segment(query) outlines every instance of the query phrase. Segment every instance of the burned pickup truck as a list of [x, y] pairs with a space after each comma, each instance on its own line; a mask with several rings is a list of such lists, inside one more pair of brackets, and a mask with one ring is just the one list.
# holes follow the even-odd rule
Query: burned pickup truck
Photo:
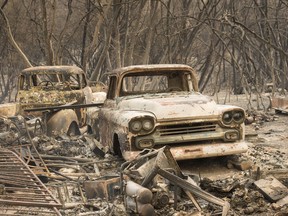
[[244, 140], [245, 132], [244, 125], [245, 113], [243, 109], [237, 106], [225, 105], [217, 105], [212, 99], [199, 93], [198, 88], [198, 83], [195, 72], [191, 67], [184, 65], [169, 64], [165, 65], [146, 65], [130, 66], [114, 70], [109, 75], [109, 83], [107, 97], [102, 108], [99, 111], [97, 125], [95, 129], [99, 130], [98, 137], [102, 145], [107, 146], [115, 153], [121, 155], [127, 160], [133, 159], [144, 149], [149, 148], [153, 148], [157, 149], [165, 145], [170, 146], [172, 153], [176, 160], [183, 160], [187, 159], [227, 155], [241, 153], [247, 151], [247, 144]]
[[92, 91], [87, 82], [84, 71], [78, 67], [74, 66], [39, 66], [25, 69], [20, 72], [18, 79], [18, 89], [16, 98], [19, 106], [20, 106], [19, 112], [25, 116], [32, 114], [36, 116], [43, 116], [43, 112], [45, 115], [45, 119], [46, 131], [48, 135], [52, 135], [54, 133], [66, 133], [68, 132], [79, 133], [79, 127], [80, 127], [86, 124], [86, 113], [85, 108], [61, 108], [64, 104], [66, 107], [70, 105], [77, 107], [77, 105], [90, 104], [92, 100]]

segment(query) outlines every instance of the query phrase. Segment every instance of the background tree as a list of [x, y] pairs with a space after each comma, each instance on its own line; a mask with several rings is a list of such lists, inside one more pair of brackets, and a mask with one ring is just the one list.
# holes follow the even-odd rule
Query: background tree
[[[279, 89], [283, 93], [288, 89], [287, 54], [288, 39], [287, 24], [288, 2], [283, 0], [217, 0], [213, 1], [199, 0], [182, 0], [176, 1], [166, 0], [76, 0], [0, 0], [2, 7], [0, 19], [0, 28], [1, 88], [2, 92], [1, 101], [7, 100], [15, 84], [8, 85], [8, 77], [15, 77], [16, 72], [28, 66], [28, 61], [32, 65], [47, 65], [74, 64], [84, 69], [89, 79], [95, 81], [103, 78], [105, 73], [114, 68], [135, 64], [180, 63], [187, 64], [195, 68], [199, 72], [200, 91], [208, 91], [214, 94], [224, 88], [235, 94], [246, 92], [248, 100], [253, 91], [259, 96], [259, 108], [261, 104], [261, 93], [266, 83], [273, 83], [273, 94]], [[17, 45], [23, 52], [23, 56], [10, 39], [7, 23], [9, 23], [11, 32]]]

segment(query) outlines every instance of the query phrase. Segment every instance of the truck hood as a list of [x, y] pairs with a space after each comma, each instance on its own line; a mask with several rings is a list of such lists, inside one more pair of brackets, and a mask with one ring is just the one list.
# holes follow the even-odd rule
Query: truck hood
[[199, 93], [189, 93], [183, 94], [175, 93], [171, 95], [171, 94], [160, 94], [137, 96], [131, 96], [127, 97], [119, 98], [117, 105], [118, 109], [122, 110], [139, 111], [147, 111], [153, 113], [157, 119], [182, 118], [186, 118], [198, 116], [217, 115], [219, 114], [216, 103], [210, 98]]

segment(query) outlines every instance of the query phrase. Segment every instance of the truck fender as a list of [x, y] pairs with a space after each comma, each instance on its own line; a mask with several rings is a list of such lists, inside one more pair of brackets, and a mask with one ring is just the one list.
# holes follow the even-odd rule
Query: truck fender
[[47, 120], [47, 135], [50, 136], [56, 133], [68, 133], [80, 134], [80, 131], [78, 126], [79, 124], [78, 120], [77, 115], [74, 110], [70, 109], [64, 109], [51, 114], [51, 115]]

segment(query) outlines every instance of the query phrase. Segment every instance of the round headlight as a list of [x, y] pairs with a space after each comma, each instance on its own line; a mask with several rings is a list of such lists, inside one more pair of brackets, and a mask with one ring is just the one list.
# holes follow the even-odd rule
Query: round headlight
[[242, 122], [244, 119], [244, 113], [240, 111], [238, 111], [233, 114], [233, 118], [235, 122]]
[[137, 120], [131, 123], [131, 129], [136, 132], [138, 132], [142, 129], [142, 125], [141, 121]]
[[144, 130], [148, 131], [152, 129], [153, 127], [153, 122], [151, 120], [145, 119], [147, 120], [143, 120], [142, 125]]
[[227, 112], [223, 114], [223, 122], [227, 124], [227, 123], [231, 123], [233, 117], [231, 112]]

